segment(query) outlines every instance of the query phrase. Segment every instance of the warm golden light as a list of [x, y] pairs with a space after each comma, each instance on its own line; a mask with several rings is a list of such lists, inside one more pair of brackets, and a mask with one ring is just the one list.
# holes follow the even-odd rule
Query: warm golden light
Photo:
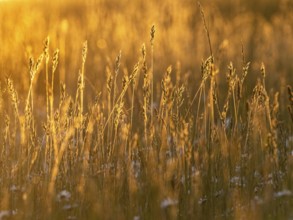
[[200, 0], [77, 0], [1, 0], [0, 5], [0, 219], [202, 219], [290, 219], [293, 215], [293, 39], [293, 0]]

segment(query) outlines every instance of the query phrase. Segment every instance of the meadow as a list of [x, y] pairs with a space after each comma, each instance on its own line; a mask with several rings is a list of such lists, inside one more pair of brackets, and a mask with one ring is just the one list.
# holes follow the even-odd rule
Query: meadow
[[49, 1], [37, 0], [17, 1], [0, 1], [0, 219], [131, 219], [135, 220], [152, 219], [293, 219], [293, 6], [291, 0], [224, 0], [220, 1], [204, 0], [199, 2], [191, 0], [140, 1], [119, 0], [55, 0]]

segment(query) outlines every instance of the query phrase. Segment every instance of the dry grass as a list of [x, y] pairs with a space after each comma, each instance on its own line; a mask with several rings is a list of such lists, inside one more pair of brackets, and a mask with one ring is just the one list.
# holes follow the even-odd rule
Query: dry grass
[[[23, 19], [12, 28], [9, 19], [4, 22], [0, 28], [1, 33], [0, 70], [3, 77], [0, 86], [0, 144], [0, 219], [7, 217], [14, 219], [239, 219], [286, 219], [292, 217], [293, 189], [292, 181], [293, 113], [292, 66], [293, 35], [290, 8], [290, 2], [280, 1], [278, 9], [267, 13], [261, 9], [262, 5], [252, 10], [249, 2], [234, 1], [235, 11], [228, 12], [226, 0], [221, 5], [207, 1], [197, 5], [193, 2], [168, 1], [160, 4], [150, 1], [146, 3], [138, 2], [128, 5], [129, 15], [138, 18], [135, 22], [127, 20], [121, 11], [126, 6], [122, 1], [99, 1], [87, 2], [73, 1], [67, 4], [27, 2], [24, 6], [20, 3], [0, 3], [0, 18]], [[164, 10], [164, 16], [157, 15], [157, 10]], [[41, 24], [34, 23], [36, 18]], [[240, 16], [232, 17], [239, 12]]]

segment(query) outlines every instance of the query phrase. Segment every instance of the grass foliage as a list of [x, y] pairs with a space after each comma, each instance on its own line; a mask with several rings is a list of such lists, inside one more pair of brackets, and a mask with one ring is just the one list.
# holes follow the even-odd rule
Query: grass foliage
[[[0, 219], [7, 217], [14, 219], [220, 219], [284, 219], [292, 217], [293, 194], [293, 114], [292, 65], [292, 22], [284, 13], [292, 17], [290, 2], [280, 1], [276, 10], [273, 1], [269, 4], [270, 12], [262, 11], [263, 2], [253, 11], [249, 1], [225, 1], [221, 4], [204, 1], [203, 6], [190, 1], [168, 1], [158, 7], [154, 1], [143, 3], [139, 1], [129, 6], [129, 13], [135, 21], [128, 21], [126, 16], [112, 15], [126, 6], [120, 1], [100, 1], [82, 3], [76, 0], [65, 4], [29, 2], [25, 5], [18, 3], [1, 3], [1, 52], [0, 121]], [[10, 23], [19, 18], [23, 18], [15, 26]], [[164, 10], [165, 15], [157, 16], [158, 10]], [[229, 3], [236, 9], [232, 12], [228, 10]], [[278, 39], [281, 34], [287, 33], [286, 38]], [[140, 14], [151, 16], [141, 20]], [[234, 14], [238, 11], [243, 13], [238, 17]], [[150, 23], [149, 18], [154, 19], [155, 24]], [[3, 17], [12, 18], [4, 22]], [[53, 11], [51, 16], [46, 7]], [[118, 45], [125, 49], [120, 51]]]

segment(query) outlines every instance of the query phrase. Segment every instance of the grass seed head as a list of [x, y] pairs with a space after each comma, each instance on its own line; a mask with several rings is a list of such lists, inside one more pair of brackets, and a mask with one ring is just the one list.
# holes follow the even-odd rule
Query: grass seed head
[[150, 33], [150, 41], [152, 46], [153, 46], [155, 34], [155, 25], [152, 25]]
[[82, 53], [82, 62], [85, 63], [87, 55], [88, 47], [87, 41], [86, 40], [83, 44]]
[[107, 82], [107, 89], [108, 93], [111, 93], [113, 84], [113, 77], [111, 71], [109, 67], [106, 68]]
[[45, 57], [46, 61], [47, 65], [49, 61], [49, 44], [50, 40], [48, 36], [45, 40], [44, 44], [43, 53]]
[[55, 72], [58, 64], [59, 53], [59, 49], [57, 49], [54, 53], [52, 63], [52, 72]]

